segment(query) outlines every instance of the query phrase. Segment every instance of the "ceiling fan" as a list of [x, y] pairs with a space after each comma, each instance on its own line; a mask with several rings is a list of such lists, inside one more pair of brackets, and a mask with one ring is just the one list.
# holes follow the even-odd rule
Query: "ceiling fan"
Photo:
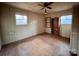
[[47, 9], [53, 9], [49, 6], [55, 2], [44, 2], [41, 4], [37, 4], [40, 6], [42, 6], [41, 10], [43, 10], [44, 8], [45, 12], [46, 13], [47, 13]]

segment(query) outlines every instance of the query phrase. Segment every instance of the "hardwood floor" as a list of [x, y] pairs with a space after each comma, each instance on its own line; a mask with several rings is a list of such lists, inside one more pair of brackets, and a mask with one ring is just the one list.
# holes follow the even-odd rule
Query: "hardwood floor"
[[56, 35], [42, 34], [43, 35], [39, 35], [31, 38], [25, 39], [21, 41], [16, 41], [18, 42], [13, 43], [3, 46], [2, 50], [0, 52], [0, 56], [69, 56], [70, 55], [69, 52], [69, 39], [57, 36]]

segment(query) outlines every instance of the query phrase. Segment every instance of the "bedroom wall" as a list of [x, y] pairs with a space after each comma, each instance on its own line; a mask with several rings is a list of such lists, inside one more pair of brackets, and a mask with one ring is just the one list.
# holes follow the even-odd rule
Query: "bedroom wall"
[[79, 57], [79, 4], [78, 6], [74, 6], [73, 11], [73, 19], [72, 24], [73, 22], [72, 27], [72, 31], [70, 39], [70, 46], [71, 52], [78, 54]]
[[[70, 37], [71, 29], [71, 25], [60, 25], [60, 35], [68, 38]], [[52, 18], [59, 17], [60, 18], [62, 16], [68, 15], [72, 15], [72, 9], [68, 10], [58, 12], [47, 14], [46, 17], [51, 17]], [[45, 32], [51, 33], [51, 28], [46, 28], [47, 31]]]
[[71, 32], [72, 28], [71, 30], [72, 26], [73, 25], [67, 24], [63, 24], [61, 25], [60, 26], [60, 35], [67, 38], [70, 38]]
[[[6, 44], [16, 41], [21, 40], [25, 38], [26, 38], [39, 34], [44, 32], [44, 20], [43, 15], [35, 13], [28, 11], [22, 10], [11, 6], [7, 6], [7, 4], [5, 7], [5, 5], [1, 7], [1, 11], [2, 9], [1, 14], [1, 23], [2, 37], [2, 43], [3, 45]], [[18, 12], [24, 14], [28, 16], [28, 24], [26, 25], [16, 25], [15, 18], [15, 13]]]

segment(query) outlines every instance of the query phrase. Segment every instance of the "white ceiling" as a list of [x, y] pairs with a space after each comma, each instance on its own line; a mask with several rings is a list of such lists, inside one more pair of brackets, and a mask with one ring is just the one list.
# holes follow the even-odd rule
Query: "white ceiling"
[[[8, 2], [5, 4], [8, 4], [22, 9], [27, 10], [38, 13], [44, 14], [44, 10], [40, 10], [42, 7], [37, 4], [40, 4], [40, 2]], [[51, 13], [61, 11], [70, 9], [75, 5], [79, 4], [78, 2], [55, 2], [49, 6], [53, 8], [52, 9], [48, 9], [48, 13]]]

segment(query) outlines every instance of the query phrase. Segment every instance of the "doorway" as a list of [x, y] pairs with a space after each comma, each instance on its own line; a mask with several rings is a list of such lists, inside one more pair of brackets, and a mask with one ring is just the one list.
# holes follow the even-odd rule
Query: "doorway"
[[72, 23], [72, 15], [64, 15], [64, 16], [52, 18], [51, 21], [51, 33], [54, 34], [59, 35], [63, 37], [70, 38], [71, 31]]
[[57, 17], [53, 18], [51, 20], [51, 32], [52, 34], [56, 34], [59, 35], [60, 33], [60, 29], [59, 22], [59, 18]]

